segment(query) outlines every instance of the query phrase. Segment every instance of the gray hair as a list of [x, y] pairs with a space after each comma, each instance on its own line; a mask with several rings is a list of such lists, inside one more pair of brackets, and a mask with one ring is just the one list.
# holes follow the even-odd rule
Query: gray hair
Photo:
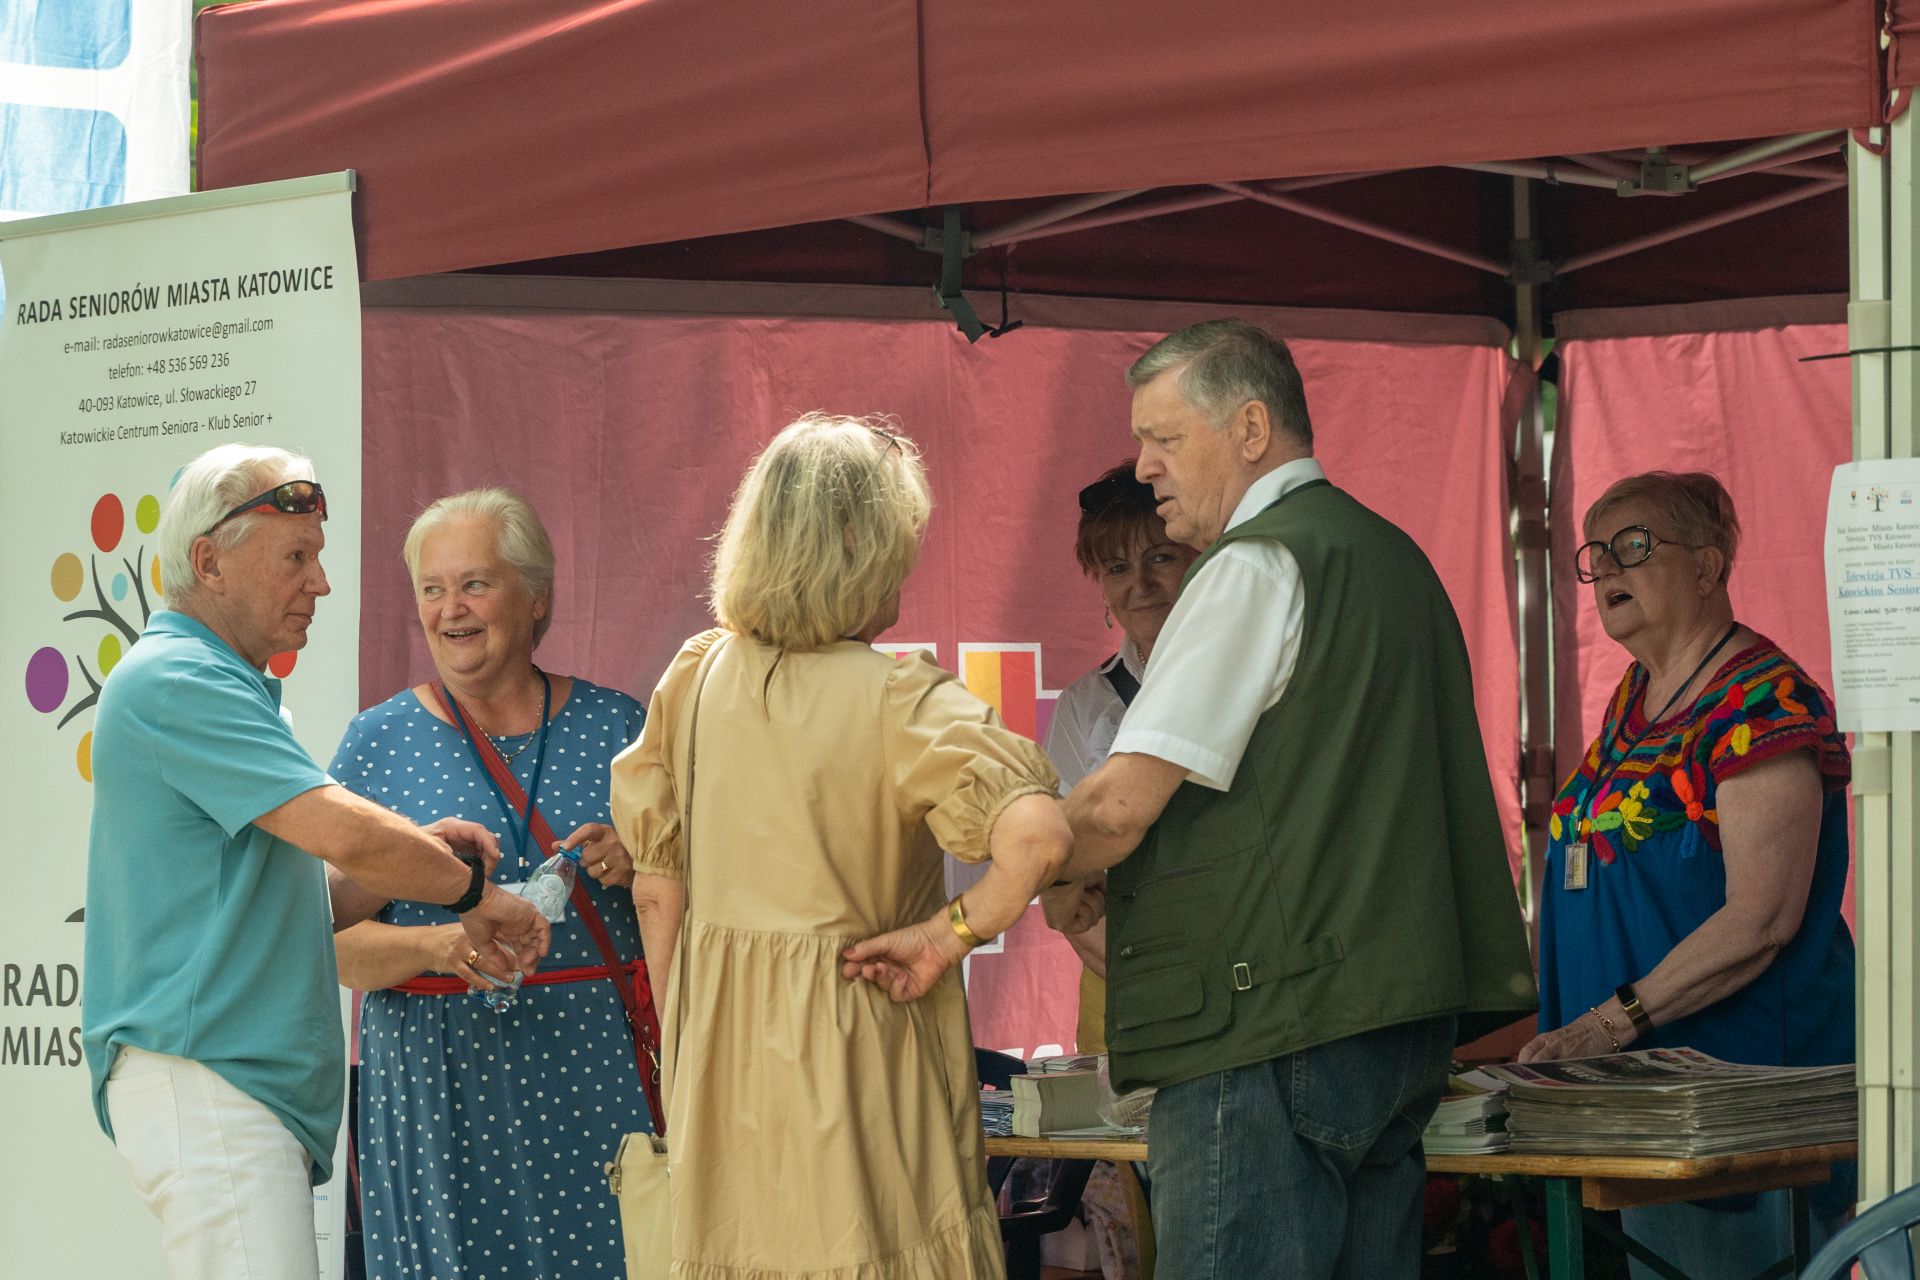
[[1312, 445], [1312, 429], [1301, 376], [1285, 343], [1250, 322], [1232, 318], [1201, 322], [1159, 340], [1127, 370], [1128, 387], [1137, 390], [1168, 370], [1179, 368], [1175, 384], [1184, 401], [1220, 426], [1242, 405], [1256, 399], [1264, 404], [1273, 423], [1310, 452]]
[[406, 536], [401, 552], [411, 580], [417, 580], [419, 556], [426, 537], [444, 522], [457, 517], [470, 516], [493, 521], [496, 529], [496, 552], [516, 574], [533, 600], [547, 599], [547, 614], [534, 622], [533, 643], [537, 646], [551, 625], [556, 574], [555, 557], [549, 535], [533, 506], [517, 492], [504, 487], [482, 487], [446, 496], [430, 504], [414, 521]]
[[[228, 443], [206, 451], [184, 467], [167, 495], [156, 533], [161, 594], [175, 607], [190, 599], [199, 588], [191, 557], [192, 545], [235, 507], [287, 480], [314, 479], [313, 463], [304, 456], [281, 448]], [[225, 552], [242, 543], [269, 512], [263, 509], [242, 514], [210, 533], [217, 548]]]

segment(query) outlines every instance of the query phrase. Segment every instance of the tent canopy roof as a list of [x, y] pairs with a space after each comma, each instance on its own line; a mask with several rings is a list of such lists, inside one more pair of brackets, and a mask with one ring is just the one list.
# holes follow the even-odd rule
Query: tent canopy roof
[[[1327, 6], [1296, 0], [1187, 0], [1173, 22], [1160, 0], [811, 0], [551, 0], [262, 0], [204, 11], [199, 20], [201, 184], [210, 188], [352, 167], [359, 172], [366, 275], [376, 279], [531, 262], [546, 272], [930, 284], [939, 260], [898, 235], [959, 204], [977, 235], [1081, 193], [1121, 193], [1100, 214], [1217, 197], [1231, 202], [1004, 244], [968, 261], [968, 284], [1101, 295], [1502, 314], [1512, 296], [1496, 269], [1511, 261], [1511, 178], [1440, 166], [1578, 156], [1576, 181], [1636, 170], [1644, 147], [1693, 143], [1700, 159], [1749, 138], [1834, 133], [1802, 144], [1793, 168], [1737, 176], [1676, 198], [1622, 198], [1603, 185], [1546, 187], [1536, 234], [1553, 261], [1799, 189], [1837, 172], [1838, 131], [1876, 123], [1882, 85], [1876, 0], [1589, 0], [1577, 6], [1483, 0], [1471, 12], [1422, 0]], [[1830, 188], [1691, 240], [1565, 274], [1554, 285], [1555, 308], [1845, 290], [1845, 192]], [[1479, 265], [1447, 260], [1327, 223], [1320, 211], [1448, 246]], [[1318, 213], [1224, 192], [1212, 184], [1249, 182]], [[1367, 174], [1293, 193], [1285, 180]], [[894, 235], [841, 220], [886, 213]]]

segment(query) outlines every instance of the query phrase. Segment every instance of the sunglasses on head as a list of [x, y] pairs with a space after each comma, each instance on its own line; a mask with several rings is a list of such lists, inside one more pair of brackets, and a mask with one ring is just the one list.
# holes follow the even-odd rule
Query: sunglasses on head
[[327, 518], [327, 507], [323, 489], [318, 482], [309, 480], [296, 480], [283, 483], [234, 507], [208, 528], [203, 536], [209, 535], [226, 523], [249, 511], [261, 508], [270, 508], [281, 513], [299, 515], [318, 513], [323, 521]]
[[1157, 507], [1152, 488], [1129, 475], [1106, 477], [1082, 488], [1078, 493], [1079, 510], [1085, 516], [1101, 516], [1121, 507], [1134, 507], [1144, 511], [1152, 511]]

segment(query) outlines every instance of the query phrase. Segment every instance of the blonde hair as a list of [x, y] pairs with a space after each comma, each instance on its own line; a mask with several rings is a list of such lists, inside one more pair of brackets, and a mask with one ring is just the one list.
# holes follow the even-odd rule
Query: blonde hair
[[411, 524], [401, 551], [411, 580], [417, 581], [419, 557], [427, 535], [452, 518], [471, 516], [495, 522], [497, 555], [516, 573], [532, 600], [548, 602], [545, 615], [535, 620], [532, 638], [536, 648], [552, 623], [556, 562], [550, 538], [534, 508], [521, 495], [506, 487], [482, 487], [443, 497], [430, 504]]
[[1657, 537], [1686, 545], [1719, 549], [1723, 559], [1720, 581], [1723, 585], [1729, 581], [1741, 533], [1739, 520], [1731, 496], [1715, 475], [1705, 472], [1679, 473], [1661, 470], [1626, 477], [1609, 486], [1589, 508], [1582, 527], [1593, 536], [1595, 522], [1607, 509], [1639, 501], [1651, 508], [1660, 527], [1653, 530]]
[[932, 503], [916, 444], [894, 431], [895, 421], [883, 417], [855, 418], [809, 413], [784, 428], [755, 459], [738, 487], [714, 557], [708, 595], [717, 619], [723, 627], [784, 649], [815, 649], [852, 635], [873, 620], [900, 589], [916, 559]]

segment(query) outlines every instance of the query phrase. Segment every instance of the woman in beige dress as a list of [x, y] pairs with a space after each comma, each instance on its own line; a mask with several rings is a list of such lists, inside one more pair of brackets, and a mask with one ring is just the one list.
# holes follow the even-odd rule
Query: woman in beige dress
[[[738, 490], [715, 560], [710, 593], [720, 628], [689, 640], [658, 685], [642, 737], [613, 763], [613, 825], [636, 860], [634, 895], [647, 955], [672, 958], [662, 977], [674, 1275], [682, 1280], [995, 1280], [1003, 1274], [996, 1211], [987, 1193], [969, 1024], [957, 964], [971, 946], [1011, 925], [1064, 862], [1072, 839], [1054, 796], [1058, 779], [1043, 753], [926, 657], [887, 658], [869, 643], [897, 619], [900, 588], [916, 557], [931, 501], [913, 442], [866, 421], [810, 415], [785, 428], [755, 461]], [[952, 902], [943, 902], [941, 847], [966, 860], [992, 859], [986, 877]]]

